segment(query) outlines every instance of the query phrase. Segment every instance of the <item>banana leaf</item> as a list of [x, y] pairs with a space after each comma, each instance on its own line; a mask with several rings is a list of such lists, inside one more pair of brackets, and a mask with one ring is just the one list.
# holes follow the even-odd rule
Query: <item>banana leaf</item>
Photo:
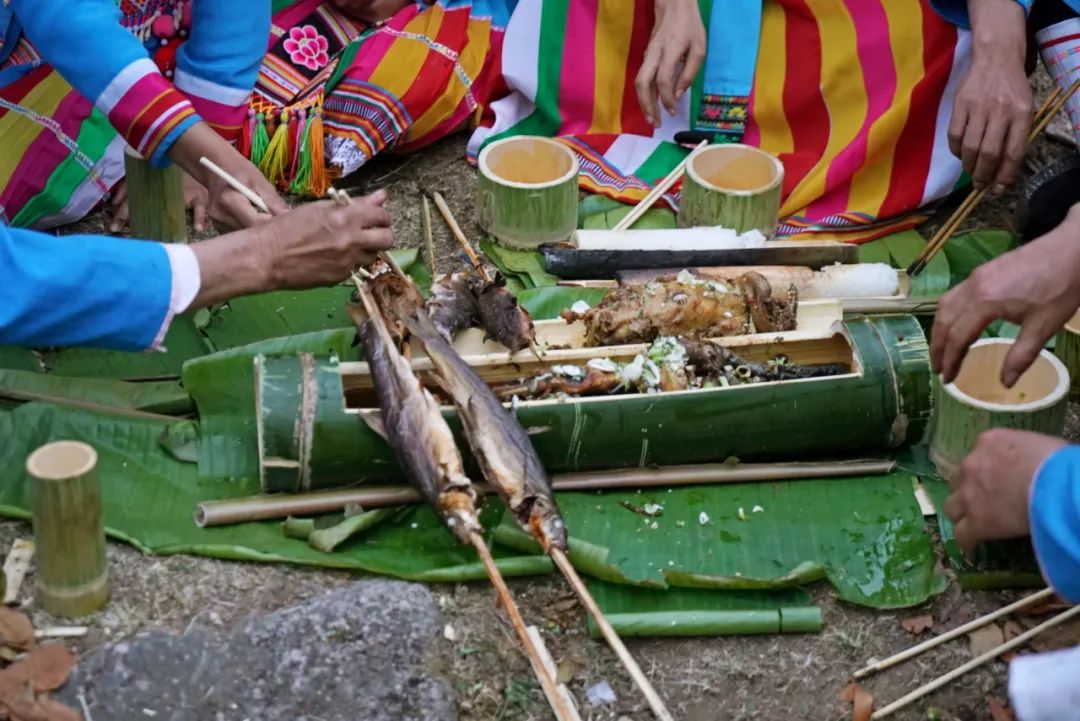
[[600, 214], [622, 207], [629, 207], [618, 201], [603, 195], [594, 194], [590, 194], [579, 201], [578, 212], [578, 228], [584, 228], [586, 219], [593, 215]]
[[526, 290], [517, 295], [518, 302], [527, 309], [535, 321], [559, 318], [561, 312], [579, 301], [584, 301], [591, 306], [599, 302], [609, 291], [605, 289], [569, 287], [556, 286]]
[[[421, 581], [452, 582], [486, 578], [473, 550], [456, 544], [432, 511], [422, 506], [409, 511], [399, 522], [383, 524], [327, 555], [310, 547], [306, 541], [284, 537], [278, 523], [268, 521], [200, 530], [191, 519], [197, 501], [257, 494], [258, 482], [220, 482], [199, 484], [195, 466], [176, 461], [158, 446], [157, 439], [170, 424], [151, 420], [125, 418], [41, 404], [27, 404], [10, 413], [0, 413], [0, 469], [0, 515], [29, 519], [30, 500], [23, 469], [26, 456], [41, 444], [60, 439], [90, 442], [98, 452], [105, 528], [110, 537], [129, 543], [145, 553], [168, 554], [188, 553], [235, 560], [291, 563], [362, 571]], [[496, 560], [505, 575], [526, 575], [550, 572], [552, 563], [546, 557], [524, 556], [495, 547]], [[497, 524], [503, 508], [492, 503], [481, 517], [487, 525]]]
[[196, 398], [201, 421], [199, 451], [199, 476], [210, 479], [231, 478], [255, 479], [259, 473], [255, 423], [252, 411], [255, 403], [253, 362], [256, 355], [294, 355], [301, 352], [310, 352], [322, 355], [335, 355], [341, 360], [360, 360], [360, 346], [353, 346], [355, 328], [329, 330], [267, 340], [194, 359], [183, 367], [183, 385]]
[[[617, 207], [603, 212], [590, 215], [584, 218], [581, 228], [591, 230], [609, 230], [613, 228], [627, 215], [632, 211], [633, 206], [621, 204]], [[655, 229], [673, 229], [677, 227], [676, 216], [674, 212], [666, 208], [654, 208], [647, 211], [634, 223], [633, 228], [638, 230]]]
[[54, 402], [63, 405], [65, 401], [75, 401], [116, 408], [136, 410], [160, 414], [181, 415], [193, 412], [194, 408], [191, 398], [176, 381], [155, 381], [134, 383], [100, 378], [78, 378], [16, 370], [0, 370], [0, 397], [7, 395], [17, 401], [33, 400]]
[[486, 238], [480, 242], [482, 251], [496, 266], [506, 279], [515, 279], [522, 285], [522, 289], [539, 287], [556, 286], [558, 278], [546, 272], [541, 254], [534, 251], [516, 250], [503, 247]]
[[[602, 611], [621, 637], [711, 636], [786, 633], [817, 633], [822, 627], [821, 610], [814, 605], [810, 594], [802, 589], [788, 589], [773, 591], [733, 591], [687, 588], [656, 590], [589, 580], [588, 586]], [[593, 638], [600, 638], [600, 632], [591, 615], [588, 619], [588, 631]]]
[[198, 447], [199, 427], [196, 421], [185, 420], [168, 425], [162, 432], [158, 440], [160, 447], [176, 460], [187, 463], [196, 464], [198, 460]]
[[[571, 538], [569, 554], [577, 568], [600, 580], [659, 589], [678, 587], [741, 590], [765, 590], [800, 586], [826, 577], [841, 600], [881, 609], [913, 606], [944, 590], [946, 579], [934, 572], [935, 557], [923, 518], [912, 493], [912, 475], [900, 472], [874, 477], [722, 485], [635, 492], [565, 493], [557, 495]], [[506, 517], [494, 534], [498, 543], [533, 552], [537, 546]], [[662, 515], [650, 518], [632, 510], [652, 504], [662, 506]]]
[[38, 372], [42, 372], [43, 368], [34, 352], [28, 349], [12, 346], [0, 346], [0, 368]]
[[[859, 261], [864, 263], [875, 262], [890, 263], [894, 268], [906, 269], [926, 247], [927, 242], [917, 230], [908, 230], [888, 235], [859, 246]], [[938, 297], [949, 289], [951, 281], [950, 265], [944, 253], [938, 253], [921, 273], [912, 279], [911, 297]]]
[[951, 271], [950, 286], [955, 286], [967, 278], [979, 265], [1002, 255], [1016, 247], [1017, 239], [1010, 231], [998, 229], [967, 232], [954, 236], [945, 246], [941, 254], [948, 259]]

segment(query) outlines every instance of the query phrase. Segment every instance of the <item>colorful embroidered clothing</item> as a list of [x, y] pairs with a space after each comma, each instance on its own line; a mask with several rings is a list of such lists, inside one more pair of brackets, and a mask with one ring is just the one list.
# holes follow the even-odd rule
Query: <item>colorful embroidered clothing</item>
[[0, 144], [6, 149], [0, 162], [0, 208], [6, 221], [16, 225], [50, 226], [77, 219], [90, 210], [122, 176], [122, 152], [125, 142], [160, 166], [168, 163], [167, 153], [173, 142], [201, 117], [225, 137], [234, 141], [239, 135], [269, 28], [269, 7], [240, 0], [120, 0], [49, 0], [11, 0], [0, 57], [7, 56], [0, 68]]
[[[913, 211], [949, 193], [962, 175], [960, 163], [948, 150], [946, 132], [955, 88], [967, 64], [970, 37], [939, 18], [925, 0], [767, 0], [762, 7], [758, 48], [740, 50], [756, 59], [742, 142], [761, 147], [779, 156], [785, 165], [782, 235], [829, 234], [857, 242], [918, 224], [923, 217]], [[650, 128], [639, 108], [634, 83], [653, 25], [653, 0], [521, 0], [507, 28], [501, 65], [511, 94], [492, 103], [494, 121], [476, 132], [469, 146], [472, 156], [489, 140], [523, 134], [557, 136], [578, 152], [584, 189], [635, 203], [687, 153], [670, 141], [675, 132], [689, 128], [729, 130], [726, 139], [739, 138], [739, 103], [727, 101], [732, 117], [716, 122], [718, 85], [712, 85], [710, 59], [692, 91], [684, 95], [673, 118], [664, 113], [660, 129]], [[737, 11], [750, 19], [755, 0], [721, 3], [717, 0], [701, 0], [702, 16], [707, 20], [710, 52], [717, 32], [727, 32], [723, 18]], [[744, 35], [755, 36], [754, 27], [743, 25]], [[676, 194], [664, 199], [675, 207]]]

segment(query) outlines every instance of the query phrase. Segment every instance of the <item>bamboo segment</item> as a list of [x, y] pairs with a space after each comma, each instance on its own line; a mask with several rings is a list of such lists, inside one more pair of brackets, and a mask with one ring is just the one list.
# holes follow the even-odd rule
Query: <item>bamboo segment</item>
[[176, 164], [162, 169], [154, 167], [151, 163], [129, 147], [125, 154], [125, 168], [132, 237], [148, 240], [187, 243], [186, 205], [183, 190], [183, 172]]
[[539, 137], [514, 137], [491, 143], [481, 152], [478, 161], [479, 168], [477, 210], [479, 225], [497, 240], [510, 247], [532, 249], [542, 244], [567, 240], [577, 226], [578, 188], [578, 159], [567, 146], [551, 139]]
[[1080, 400], [1080, 311], [1063, 327], [1057, 336], [1055, 346], [1055, 354], [1062, 362], [1068, 371], [1071, 380], [1069, 394], [1069, 400], [1074, 402]]
[[3, 575], [4, 583], [2, 604], [7, 605], [18, 605], [20, 597], [20, 591], [34, 553], [35, 548], [33, 542], [27, 539], [16, 539], [3, 565]]
[[325, 553], [329, 553], [342, 543], [387, 519], [395, 515], [399, 509], [394, 507], [366, 511], [346, 519], [340, 523], [329, 528], [313, 530], [308, 537], [308, 541], [311, 546]]
[[778, 221], [784, 169], [779, 159], [759, 149], [739, 144], [726, 144], [700, 148], [693, 153], [687, 165], [678, 217], [679, 227], [720, 226], [742, 233], [755, 229], [768, 239], [774, 237]]
[[109, 595], [101, 494], [97, 471], [97, 454], [91, 446], [81, 442], [59, 441], [41, 447], [29, 456], [26, 465], [31, 484], [34, 535], [37, 554], [37, 580], [40, 599], [45, 610], [56, 616], [76, 618], [91, 614], [103, 606]]
[[981, 433], [992, 428], [1005, 428], [1038, 432], [1059, 436], [1063, 433], [1069, 384], [1069, 373], [1059, 359], [1043, 349], [1036, 360], [1010, 390], [1000, 382], [1001, 367], [1013, 341], [1009, 339], [981, 339], [971, 347], [954, 383], [943, 386], [935, 380], [935, 413], [931, 423], [929, 455], [942, 478], [950, 480], [961, 462], [972, 449]]

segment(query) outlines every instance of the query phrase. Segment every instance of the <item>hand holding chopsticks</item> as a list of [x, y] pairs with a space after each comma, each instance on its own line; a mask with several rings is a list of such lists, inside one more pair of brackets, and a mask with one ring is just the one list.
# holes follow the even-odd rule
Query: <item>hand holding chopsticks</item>
[[[973, 190], [928, 243], [923, 252], [907, 269], [907, 274], [911, 277], [918, 275], [937, 254], [974, 210], [988, 192], [988, 186], [977, 190]], [[1028, 136], [1026, 147], [1030, 147], [1033, 142], [1065, 104], [1080, 87], [1080, 79], [1072, 84], [1068, 90], [1063, 93], [1058, 89], [1044, 102], [1036, 116], [1034, 126]]]

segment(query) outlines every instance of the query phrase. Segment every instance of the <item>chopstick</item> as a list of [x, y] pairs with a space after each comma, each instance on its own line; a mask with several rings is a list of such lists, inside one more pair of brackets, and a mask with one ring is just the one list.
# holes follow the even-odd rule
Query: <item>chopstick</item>
[[628, 230], [646, 212], [682, 177], [689, 162], [693, 155], [710, 142], [703, 139], [685, 159], [681, 162], [639, 202], [635, 205], [633, 209], [611, 229], [617, 231]]
[[[988, 192], [989, 186], [972, 191], [965, 200], [954, 212], [928, 243], [923, 251], [907, 269], [908, 276], [914, 277], [923, 271], [928, 264], [945, 245], [959, 227], [970, 215]], [[1080, 87], [1080, 80], [1076, 80], [1063, 94], [1059, 87], [1043, 103], [1035, 117], [1035, 123], [1027, 139], [1025, 148], [1029, 147], [1064, 105]]]
[[249, 200], [253, 206], [263, 213], [270, 214], [270, 210], [262, 198], [222, 168], [206, 157], [200, 157], [200, 164], [205, 167], [224, 181], [232, 188]]
[[852, 677], [857, 680], [862, 679], [910, 659], [930, 649], [989, 624], [994, 621], [1009, 614], [1043, 600], [1051, 598], [1055, 593], [1052, 589], [1048, 588], [1025, 597], [996, 611], [986, 614], [967, 623], [885, 659], [869, 665], [855, 672]]
[[479, 274], [485, 283], [490, 283], [491, 279], [470, 242], [463, 232], [440, 192], [434, 192], [432, 196], [436, 207], [461, 247], [468, 257], [474, 268]]
[[1021, 646], [1039, 633], [1059, 625], [1080, 614], [1080, 606], [1074, 606], [1039, 625], [992, 649], [945, 674], [923, 685], [872, 714], [870, 719], [881, 719], [925, 696], [964, 674], [994, 659], [1003, 654]]

